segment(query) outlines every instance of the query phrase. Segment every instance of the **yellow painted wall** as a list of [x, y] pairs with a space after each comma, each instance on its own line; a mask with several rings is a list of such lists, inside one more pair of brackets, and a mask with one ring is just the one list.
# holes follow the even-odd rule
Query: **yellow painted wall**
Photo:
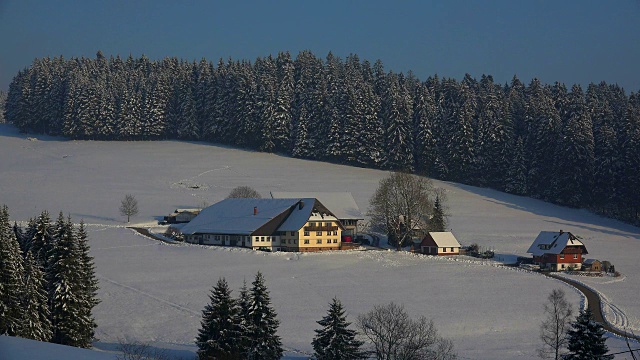
[[[342, 232], [339, 226], [337, 220], [331, 220], [325, 219], [323, 220], [309, 220], [302, 229], [298, 230], [298, 247], [301, 252], [312, 248], [320, 248], [320, 250], [327, 249], [340, 249]], [[336, 230], [330, 230], [330, 235], [326, 229], [323, 229], [327, 227], [333, 228]], [[305, 231], [308, 231], [308, 235], [305, 235]], [[319, 230], [320, 235], [316, 234]], [[322, 227], [318, 225], [322, 223]]]

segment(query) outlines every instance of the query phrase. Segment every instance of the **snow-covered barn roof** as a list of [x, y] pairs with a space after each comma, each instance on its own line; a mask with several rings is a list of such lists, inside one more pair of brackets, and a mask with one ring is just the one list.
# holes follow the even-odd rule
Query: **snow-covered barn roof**
[[[249, 235], [279, 215], [290, 209], [300, 201], [300, 199], [267, 199], [231, 198], [223, 200], [204, 209], [182, 229], [181, 233], [189, 235], [197, 233], [228, 234]], [[307, 199], [311, 204], [314, 199]], [[257, 213], [254, 216], [254, 207]]]
[[576, 236], [569, 232], [556, 232], [542, 231], [538, 236], [530, 247], [527, 252], [532, 254], [535, 256], [541, 256], [545, 254], [559, 254], [563, 251], [565, 247], [570, 246], [582, 247], [583, 251], [583, 254], [587, 254], [586, 247]]
[[276, 231], [298, 231], [313, 214], [321, 214], [326, 217], [333, 215], [320, 202], [313, 198], [263, 199], [233, 198], [223, 200], [204, 209], [197, 216], [181, 229], [182, 234], [190, 235], [198, 233], [203, 234], [227, 234], [250, 235], [258, 230], [270, 234]]
[[320, 201], [325, 206], [340, 220], [363, 220], [364, 217], [350, 192], [270, 192], [273, 199], [286, 198], [314, 198]]
[[451, 232], [429, 232], [429, 234], [434, 241], [438, 247], [460, 247], [459, 243], [455, 237]]

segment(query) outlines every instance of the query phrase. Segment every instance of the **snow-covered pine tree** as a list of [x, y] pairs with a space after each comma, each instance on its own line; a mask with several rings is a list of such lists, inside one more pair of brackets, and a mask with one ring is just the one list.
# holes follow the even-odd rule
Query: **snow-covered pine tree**
[[640, 189], [640, 177], [637, 175], [640, 174], [640, 152], [637, 150], [640, 149], [640, 93], [632, 93], [629, 98], [628, 106], [625, 119], [624, 140], [622, 145], [624, 154], [624, 171], [621, 191], [624, 195], [625, 203], [625, 210], [624, 217], [633, 223], [638, 224], [640, 220], [640, 192], [637, 190]]
[[49, 303], [51, 314], [52, 330], [53, 328], [52, 342], [65, 345], [80, 347], [89, 347], [91, 342], [83, 332], [83, 320], [79, 318], [84, 315], [82, 310], [81, 279], [81, 271], [76, 240], [71, 221], [65, 221], [64, 216], [60, 213], [56, 225], [56, 231], [54, 244], [50, 252], [50, 263], [47, 271], [49, 286]]
[[0, 209], [0, 335], [6, 334], [13, 337], [19, 333], [21, 326], [21, 313], [22, 309], [20, 300], [24, 289], [23, 278], [23, 260], [18, 242], [9, 221], [9, 213], [7, 205], [3, 205]]
[[23, 277], [24, 287], [20, 301], [21, 311], [21, 316], [20, 320], [21, 326], [17, 336], [34, 340], [47, 342], [51, 340], [52, 335], [52, 331], [50, 319], [50, 313], [47, 301], [48, 301], [47, 292], [45, 286], [44, 274], [35, 260], [31, 252], [27, 252], [24, 261], [24, 275]]
[[507, 173], [510, 161], [509, 145], [512, 134], [512, 124], [507, 102], [501, 87], [495, 84], [492, 77], [483, 75], [479, 83], [477, 123], [475, 127], [475, 154], [470, 182], [482, 186], [488, 186], [499, 189], [503, 183]]
[[[344, 150], [342, 142], [342, 137], [345, 103], [344, 65], [338, 57], [329, 52], [326, 59], [325, 71], [324, 75], [326, 88], [325, 93], [325, 98], [322, 121], [326, 123], [323, 127], [323, 131], [319, 137], [322, 141], [320, 147], [325, 152], [321, 157], [327, 160], [337, 162], [342, 162]], [[320, 123], [312, 125], [313, 126], [320, 126]]]
[[231, 296], [231, 292], [225, 279], [220, 278], [209, 294], [210, 303], [205, 306], [201, 323], [201, 328], [196, 339], [199, 359], [241, 359], [241, 349], [239, 340], [241, 336], [239, 309], [235, 301]]
[[[88, 242], [88, 235], [83, 221], [82, 220], [75, 231], [75, 236], [77, 244], [77, 258], [80, 276], [78, 289], [80, 301], [78, 318], [79, 324], [79, 329], [85, 345], [81, 347], [87, 347], [94, 341], [95, 335], [95, 329], [97, 325], [92, 313], [93, 308], [101, 302], [97, 297], [98, 287], [98, 280], [95, 274], [95, 266], [93, 257], [90, 254], [90, 248]], [[67, 222], [71, 223], [70, 217]]]
[[389, 169], [397, 170], [410, 171], [414, 171], [414, 150], [412, 124], [413, 126], [413, 113], [412, 94], [409, 93], [400, 74], [388, 73], [386, 87], [381, 98], [383, 115], [386, 137], [386, 151], [387, 157], [385, 167]]
[[572, 325], [572, 329], [568, 330], [568, 346], [569, 354], [565, 355], [563, 359], [570, 360], [610, 360], [615, 357], [612, 355], [607, 355], [608, 349], [606, 342], [605, 331], [599, 323], [595, 322], [590, 309], [587, 309], [580, 312], [576, 320]]
[[266, 286], [264, 278], [261, 272], [257, 272], [250, 291], [250, 299], [248, 332], [250, 344], [247, 358], [250, 360], [276, 360], [282, 358], [283, 350], [280, 337], [276, 334], [279, 324], [275, 311], [271, 305], [270, 296]]
[[275, 124], [273, 138], [276, 152], [289, 152], [291, 147], [291, 132], [292, 106], [294, 95], [294, 66], [289, 52], [279, 52], [276, 59], [276, 72], [277, 76], [275, 106], [274, 116]]
[[519, 136], [516, 140], [512, 155], [512, 159], [508, 171], [504, 186], [506, 192], [518, 195], [524, 195], [528, 193], [527, 180], [527, 176], [528, 172], [527, 163], [525, 160], [524, 140]]
[[35, 226], [32, 231], [30, 225], [27, 229], [26, 233], [27, 237], [33, 231], [33, 236], [31, 239], [29, 249], [32, 253], [36, 262], [46, 273], [49, 263], [49, 255], [54, 242], [54, 230], [49, 213], [47, 211], [43, 211], [35, 220]]
[[317, 322], [323, 328], [314, 330], [316, 334], [312, 342], [314, 353], [314, 358], [318, 360], [350, 360], [367, 359], [367, 354], [360, 349], [364, 342], [356, 339], [357, 331], [348, 328], [350, 324], [346, 319], [345, 311], [340, 301], [334, 298], [330, 304], [327, 315]]
[[559, 155], [559, 144], [561, 140], [561, 120], [549, 88], [543, 86], [537, 79], [533, 79], [528, 89], [529, 95], [529, 106], [526, 113], [527, 120], [531, 125], [528, 138], [525, 143], [525, 149], [529, 152], [526, 158], [532, 161], [527, 182], [531, 195], [551, 201], [557, 195], [556, 182], [557, 163]]
[[295, 86], [294, 97], [292, 107], [292, 135], [292, 148], [291, 150], [292, 156], [302, 158], [314, 158], [317, 152], [317, 139], [313, 136], [314, 132], [318, 132], [318, 125], [312, 126], [318, 124], [317, 120], [321, 114], [324, 99], [322, 97], [324, 85], [322, 79], [323, 68], [322, 61], [310, 52], [305, 50], [299, 53], [294, 63], [294, 76]]
[[444, 205], [439, 194], [436, 194], [436, 197], [434, 203], [433, 211], [429, 220], [429, 231], [436, 232], [442, 232], [446, 231], [447, 223], [447, 215], [444, 208]]
[[593, 128], [591, 118], [587, 110], [584, 95], [579, 85], [574, 85], [566, 98], [566, 103], [563, 113], [563, 122], [562, 139], [559, 145], [561, 154], [556, 174], [559, 181], [556, 185], [558, 189], [558, 196], [554, 199], [561, 204], [577, 207], [588, 204], [593, 183], [594, 155], [594, 147]]
[[247, 287], [246, 280], [243, 280], [243, 285], [240, 290], [237, 302], [239, 321], [239, 329], [240, 333], [237, 339], [236, 338], [238, 348], [242, 358], [247, 359], [251, 344], [249, 332], [250, 326], [250, 318], [251, 296]]

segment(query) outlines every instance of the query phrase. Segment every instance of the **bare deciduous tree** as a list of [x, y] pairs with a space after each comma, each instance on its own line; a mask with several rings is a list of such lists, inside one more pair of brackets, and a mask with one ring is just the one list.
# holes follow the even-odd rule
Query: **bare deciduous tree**
[[123, 200], [122, 199], [121, 205], [119, 209], [122, 216], [127, 216], [127, 222], [130, 222], [130, 217], [138, 214], [138, 204], [136, 199], [132, 194], [127, 194]]
[[371, 311], [358, 317], [358, 326], [363, 334], [370, 340], [374, 348], [372, 352], [380, 360], [452, 360], [457, 358], [452, 342], [439, 336], [432, 320], [428, 320], [423, 316], [416, 320], [411, 319], [403, 307], [392, 302], [383, 306], [377, 306]]
[[567, 344], [567, 332], [571, 326], [572, 318], [572, 312], [571, 305], [566, 301], [564, 291], [555, 288], [548, 297], [548, 302], [544, 306], [544, 311], [546, 315], [545, 320], [541, 323], [540, 330], [540, 337], [543, 343], [543, 347], [537, 350], [540, 358], [547, 359], [553, 359], [557, 360], [561, 358], [562, 353]]
[[234, 188], [227, 197], [228, 198], [262, 198], [262, 196], [254, 189], [248, 186], [239, 186], [235, 188]]
[[410, 241], [412, 236], [416, 231], [421, 232], [427, 230], [429, 219], [432, 214], [434, 207], [433, 201], [436, 194], [430, 179], [402, 172], [394, 172], [388, 177], [381, 180], [379, 186], [371, 199], [368, 214], [371, 218], [373, 228], [387, 233], [391, 241], [396, 244], [398, 251]]

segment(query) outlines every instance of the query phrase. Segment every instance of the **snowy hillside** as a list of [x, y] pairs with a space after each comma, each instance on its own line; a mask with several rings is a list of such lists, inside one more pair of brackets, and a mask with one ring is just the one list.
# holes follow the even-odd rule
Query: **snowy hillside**
[[[236, 294], [244, 279], [250, 281], [258, 270], [263, 272], [281, 323], [279, 333], [291, 355], [309, 353], [316, 323], [324, 314], [331, 298], [337, 296], [345, 306], [350, 321], [374, 306], [392, 301], [404, 304], [410, 314], [431, 317], [443, 335], [452, 338], [462, 359], [534, 359], [543, 305], [550, 290], [563, 287], [577, 309], [581, 297], [567, 286], [535, 274], [495, 267], [490, 263], [446, 260], [386, 251], [323, 253], [317, 254], [265, 253], [239, 249], [158, 243], [127, 230], [117, 207], [126, 193], [135, 194], [141, 212], [131, 222], [150, 225], [176, 208], [188, 208], [221, 200], [237, 185], [250, 185], [267, 197], [270, 191], [350, 191], [364, 213], [369, 199], [385, 172], [289, 158], [198, 143], [170, 141], [156, 142], [102, 142], [68, 141], [52, 138], [27, 139], [12, 127], [0, 124], [0, 197], [0, 204], [8, 204], [12, 220], [24, 221], [45, 209], [56, 214], [60, 209], [89, 225], [91, 248], [96, 261], [102, 303], [95, 308], [99, 349], [112, 349], [119, 340], [150, 342], [158, 347], [172, 349], [179, 358], [195, 352], [194, 339], [209, 291], [219, 277], [225, 277]], [[463, 245], [475, 242], [505, 255], [523, 255], [540, 230], [566, 230], [583, 237], [591, 257], [611, 261], [624, 275], [623, 279], [591, 281], [590, 285], [603, 293], [615, 308], [609, 321], [640, 331], [640, 304], [636, 299], [640, 286], [640, 265], [636, 258], [640, 244], [640, 229], [579, 210], [565, 208], [494, 191], [450, 183], [434, 182], [448, 191], [451, 228]], [[623, 350], [623, 343], [609, 339], [610, 348]]]

